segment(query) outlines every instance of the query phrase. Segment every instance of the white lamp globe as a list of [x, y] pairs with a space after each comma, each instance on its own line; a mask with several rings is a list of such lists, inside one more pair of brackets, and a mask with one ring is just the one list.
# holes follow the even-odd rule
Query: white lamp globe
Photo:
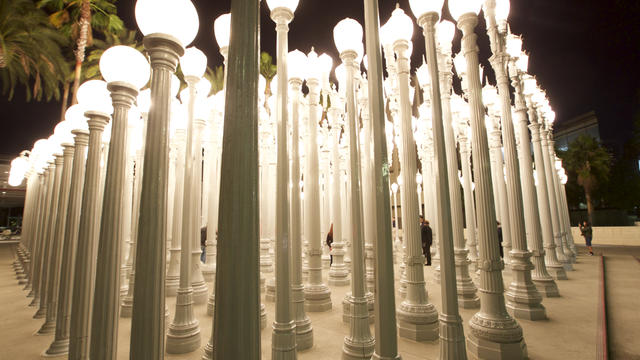
[[138, 26], [144, 36], [156, 33], [170, 35], [176, 39], [185, 47], [191, 43], [197, 34], [199, 26], [199, 20], [197, 12], [192, 2], [188, 0], [137, 0], [135, 8], [135, 15]]
[[309, 79], [320, 80], [323, 74], [323, 70], [322, 65], [320, 58], [313, 48], [307, 55], [307, 61], [306, 78]]
[[65, 113], [65, 120], [69, 122], [72, 130], [76, 130], [88, 132], [89, 130], [87, 122], [87, 119], [84, 114], [86, 110], [80, 103], [73, 105], [68, 108]]
[[495, 0], [495, 13], [496, 21], [499, 23], [503, 22], [502, 23], [506, 22], [510, 11], [510, 0]]
[[422, 184], [422, 179], [423, 181], [422, 175], [418, 172], [416, 175], [416, 180], [417, 184]]
[[424, 87], [430, 85], [430, 77], [429, 70], [425, 62], [423, 62], [423, 64], [416, 70], [416, 74], [418, 78], [418, 81], [421, 87]]
[[180, 59], [180, 65], [183, 73], [185, 77], [201, 78], [204, 74], [206, 70], [207, 64], [207, 58], [205, 54], [200, 50], [195, 47], [190, 47], [185, 49], [184, 55]]
[[394, 183], [391, 184], [391, 187], [392, 191], [394, 194], [397, 193], [398, 189], [398, 184], [394, 182]]
[[284, 8], [292, 12], [295, 12], [299, 2], [299, 0], [266, 0], [267, 4], [270, 10], [272, 11], [278, 8]]
[[338, 85], [342, 85], [346, 86], [346, 69], [344, 65], [345, 64], [340, 64], [340, 65], [336, 67], [334, 71], [335, 73], [336, 78], [338, 82]]
[[[277, 93], [278, 75], [276, 74], [271, 80], [269, 87], [272, 95], [269, 99], [274, 98]], [[276, 108], [272, 108], [270, 109], [274, 109]]]
[[366, 54], [363, 56], [362, 63], [366, 71], [368, 71], [368, 57]]
[[525, 95], [533, 95], [536, 93], [537, 87], [537, 82], [534, 77], [526, 74], [522, 77], [524, 78], [523, 83], [523, 91]]
[[128, 114], [128, 124], [132, 126], [141, 126], [142, 122], [140, 109], [137, 106], [133, 106], [129, 109]]
[[64, 144], [73, 145], [73, 135], [71, 134], [72, 126], [71, 121], [64, 120], [57, 124], [54, 130], [54, 134], [59, 144]]
[[456, 28], [455, 30], [455, 26], [451, 21], [443, 20], [436, 25], [436, 39], [438, 42], [440, 47], [446, 48], [450, 51], [452, 44], [453, 38], [455, 34]]
[[150, 109], [151, 103], [151, 94], [150, 89], [141, 90], [137, 98], [137, 103], [138, 107], [142, 114], [143, 113], [148, 113]]
[[381, 26], [379, 32], [381, 45], [384, 46], [382, 47], [391, 45], [393, 41], [392, 38], [391, 30], [391, 26], [389, 26], [389, 21], [386, 21], [388, 22]]
[[101, 73], [107, 82], [124, 82], [130, 84], [137, 90], [147, 84], [150, 74], [150, 67], [146, 58], [137, 50], [132, 47], [127, 46], [117, 45], [106, 50], [101, 57], [99, 64]]
[[497, 99], [498, 95], [497, 94], [496, 88], [490, 85], [485, 85], [482, 89], [482, 93], [483, 103], [487, 106], [492, 106], [496, 104]]
[[477, 15], [479, 14], [483, 1], [481, 0], [448, 0], [448, 6], [450, 13], [454, 19], [454, 20], [458, 21], [461, 16], [469, 13]]
[[520, 56], [522, 47], [522, 41], [521, 37], [514, 34], [509, 34], [507, 37], [506, 46], [506, 50], [509, 55], [514, 58], [516, 58]]
[[445, 0], [410, 0], [409, 3], [411, 10], [416, 18], [418, 19], [425, 14], [435, 12], [440, 18], [441, 11]]
[[397, 7], [392, 13], [391, 17], [388, 22], [388, 24], [391, 28], [390, 32], [393, 42], [402, 40], [410, 42], [413, 34], [413, 22], [409, 16], [407, 16], [403, 10]]
[[460, 77], [464, 76], [465, 73], [466, 75], [467, 68], [467, 64], [466, 59], [462, 53], [463, 52], [459, 52], [458, 54], [454, 56], [453, 61], [456, 71]]
[[198, 97], [204, 98], [208, 97], [211, 91], [212, 86], [211, 82], [207, 79], [203, 78], [197, 83], [196, 88], [196, 93]]
[[112, 102], [110, 97], [110, 93], [107, 88], [107, 82], [100, 80], [89, 80], [80, 85], [77, 92], [77, 99], [79, 104], [81, 104], [84, 109], [90, 111], [97, 111], [109, 114], [113, 112]]
[[187, 111], [186, 106], [180, 104], [177, 99], [172, 100], [171, 109], [170, 130], [171, 134], [175, 134], [176, 130], [185, 130], [187, 127]]
[[516, 61], [516, 66], [520, 72], [527, 72], [528, 68], [529, 60], [529, 56], [525, 53], [523, 51]]
[[328, 78], [332, 68], [333, 68], [333, 61], [331, 57], [325, 53], [324, 53], [319, 56], [320, 65], [323, 76], [324, 77]]
[[214, 35], [219, 48], [227, 48], [229, 44], [230, 38], [231, 22], [231, 13], [219, 15], [214, 21]]
[[545, 112], [545, 117], [548, 123], [551, 124], [555, 121], [556, 115], [554, 111], [552, 110], [547, 110], [549, 111]]
[[349, 18], [345, 18], [336, 25], [333, 30], [334, 42], [339, 53], [342, 53], [346, 51], [357, 51], [362, 46], [363, 30], [361, 25], [356, 20]]
[[295, 50], [290, 52], [287, 56], [288, 68], [287, 67], [289, 79], [294, 79], [305, 80], [305, 71], [308, 67], [308, 60], [306, 55], [299, 50]]

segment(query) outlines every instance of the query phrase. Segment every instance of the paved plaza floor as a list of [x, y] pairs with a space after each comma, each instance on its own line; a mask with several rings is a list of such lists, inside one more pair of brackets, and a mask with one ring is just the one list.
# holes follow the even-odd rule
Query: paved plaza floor
[[[558, 281], [561, 296], [557, 298], [544, 298], [543, 303], [547, 310], [548, 319], [541, 321], [518, 320], [523, 329], [530, 359], [591, 359], [595, 357], [598, 297], [598, 282], [599, 270], [597, 256], [587, 257], [583, 248], [579, 248], [581, 253], [573, 271], [568, 272], [569, 281]], [[17, 283], [11, 264], [14, 259], [12, 245], [0, 244], [0, 350], [0, 360], [19, 359], [37, 359], [53, 340], [53, 336], [33, 336], [44, 321], [31, 318], [36, 309], [27, 305], [31, 300]], [[617, 288], [611, 296], [610, 325], [613, 344], [623, 359], [640, 359], [640, 331], [637, 324], [640, 324], [640, 285], [640, 263], [630, 255], [640, 256], [640, 249], [622, 249], [596, 248], [596, 254], [604, 252], [610, 260], [610, 270], [615, 276], [608, 275]], [[323, 313], [308, 313], [312, 322], [314, 337], [314, 346], [310, 349], [299, 352], [299, 359], [330, 360], [340, 359], [343, 338], [349, 332], [349, 326], [342, 322], [342, 301], [349, 287], [331, 287], [333, 309]], [[417, 342], [399, 338], [399, 351], [404, 360], [425, 359], [437, 359], [439, 354], [438, 342]], [[267, 312], [267, 327], [261, 332], [263, 359], [271, 359], [271, 328], [274, 312], [274, 303], [264, 301]], [[119, 324], [118, 359], [128, 359], [131, 319], [121, 318]], [[206, 305], [198, 305], [194, 307], [201, 326], [202, 348], [211, 335], [212, 318], [206, 314]], [[425, 276], [430, 301], [440, 310], [440, 285], [433, 280], [433, 267], [425, 267]], [[178, 355], [166, 355], [166, 359], [201, 359], [202, 349], [188, 354]], [[460, 309], [466, 332], [469, 332], [468, 321], [476, 310], [472, 309]], [[166, 302], [172, 319], [175, 305], [175, 297], [169, 297]], [[510, 276], [505, 273], [505, 287], [509, 286]], [[268, 279], [273, 273], [265, 274]]]

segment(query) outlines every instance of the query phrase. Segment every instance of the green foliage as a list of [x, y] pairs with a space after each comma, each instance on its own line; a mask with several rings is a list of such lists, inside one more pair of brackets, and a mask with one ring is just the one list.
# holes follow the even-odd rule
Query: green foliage
[[590, 223], [592, 223], [593, 207], [593, 201], [592, 196], [600, 184], [606, 183], [609, 178], [611, 162], [611, 156], [607, 150], [594, 138], [588, 135], [584, 134], [569, 144], [568, 150], [564, 153], [558, 152], [563, 161], [564, 166], [568, 170], [570, 174], [575, 174], [577, 182], [584, 190], [589, 216]]
[[212, 69], [208, 67], [207, 68], [205, 73], [204, 78], [211, 82], [212, 86], [211, 90], [211, 94], [214, 94], [223, 89], [224, 85], [224, 70], [223, 66], [218, 66]]
[[68, 72], [68, 67], [62, 54], [61, 47], [67, 43], [66, 39], [50, 25], [46, 14], [37, 8], [31, 0], [0, 0], [0, 78], [3, 96], [8, 93], [9, 100], [13, 97], [16, 85], [25, 85], [27, 101], [33, 98], [39, 101], [44, 96], [47, 101], [53, 98], [60, 99], [60, 86]]
[[[75, 41], [79, 38], [80, 25], [79, 21], [82, 15], [81, 7], [84, 0], [39, 0], [38, 7], [46, 10], [50, 13], [49, 17], [50, 23], [60, 30], [63, 35]], [[117, 15], [117, 8], [114, 1], [108, 0], [88, 0], [90, 7], [90, 30], [88, 33], [87, 46], [93, 45], [93, 35], [91, 30], [95, 30], [106, 36], [110, 34], [118, 33], [124, 29], [123, 21]]]

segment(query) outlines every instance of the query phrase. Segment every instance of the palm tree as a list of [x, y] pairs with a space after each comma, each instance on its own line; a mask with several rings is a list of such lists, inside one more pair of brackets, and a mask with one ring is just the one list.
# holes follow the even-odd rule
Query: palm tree
[[[61, 30], [63, 34], [72, 39], [75, 45], [74, 53], [75, 61], [75, 68], [72, 92], [72, 105], [77, 102], [76, 95], [81, 79], [82, 65], [85, 59], [85, 51], [87, 46], [91, 46], [93, 42], [93, 30], [96, 30], [106, 35], [112, 33], [116, 33], [123, 29], [123, 23], [117, 14], [117, 9], [114, 1], [108, 0], [39, 0], [38, 7], [47, 9], [52, 12], [49, 18], [50, 22], [57, 28]], [[63, 108], [67, 105], [64, 103]]]
[[145, 52], [142, 42], [136, 38], [137, 32], [125, 28], [121, 30], [113, 33], [107, 33], [104, 40], [94, 39], [93, 48], [88, 54], [83, 64], [83, 69], [80, 81], [83, 82], [87, 80], [98, 79], [102, 77], [99, 69], [99, 61], [103, 53], [111, 47], [119, 45], [124, 45], [133, 47], [143, 53]]
[[582, 134], [575, 140], [569, 144], [568, 149], [565, 153], [558, 152], [564, 164], [568, 171], [577, 175], [577, 182], [584, 190], [587, 206], [589, 224], [593, 224], [593, 200], [592, 195], [600, 183], [604, 182], [608, 179], [611, 162], [611, 156], [607, 150], [594, 138], [586, 134]]
[[3, 96], [8, 93], [9, 99], [13, 98], [15, 87], [19, 84], [25, 86], [27, 99], [41, 100], [43, 95], [47, 101], [53, 97], [59, 100], [60, 94], [60, 85], [63, 81], [67, 71], [65, 60], [60, 47], [66, 44], [66, 39], [50, 25], [46, 13], [36, 8], [32, 0], [0, 0], [0, 78]]

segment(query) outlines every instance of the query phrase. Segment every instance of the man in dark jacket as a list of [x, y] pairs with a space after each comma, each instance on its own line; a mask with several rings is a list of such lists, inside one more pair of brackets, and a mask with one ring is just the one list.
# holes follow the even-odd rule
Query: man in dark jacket
[[431, 248], [433, 238], [432, 231], [427, 220], [425, 220], [423, 216], [420, 216], [421, 226], [421, 237], [422, 241], [423, 253], [426, 258], [426, 266], [431, 266], [431, 257], [430, 246]]

